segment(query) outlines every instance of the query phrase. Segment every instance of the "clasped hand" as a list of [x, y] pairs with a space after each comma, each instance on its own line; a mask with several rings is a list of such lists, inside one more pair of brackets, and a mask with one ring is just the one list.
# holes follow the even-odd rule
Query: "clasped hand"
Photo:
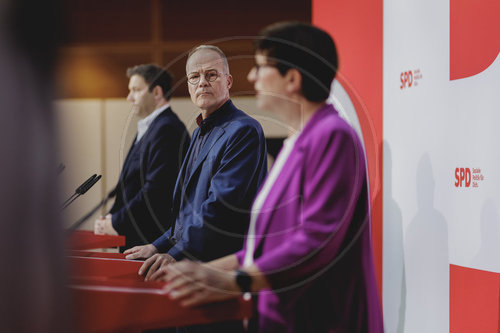
[[170, 299], [179, 301], [181, 305], [186, 307], [238, 297], [241, 293], [235, 282], [235, 275], [234, 271], [221, 270], [221, 269], [205, 264], [186, 260], [177, 263], [168, 265], [162, 268], [162, 274], [160, 280], [167, 282], [164, 289]]

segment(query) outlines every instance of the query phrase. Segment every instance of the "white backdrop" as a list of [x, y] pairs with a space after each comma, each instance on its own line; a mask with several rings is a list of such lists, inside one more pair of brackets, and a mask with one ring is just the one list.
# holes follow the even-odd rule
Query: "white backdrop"
[[[386, 332], [449, 332], [449, 263], [500, 273], [500, 221], [498, 215], [500, 204], [500, 155], [498, 147], [500, 140], [500, 57], [481, 73], [459, 80], [450, 81], [450, 1], [418, 0], [408, 1], [384, 0], [383, 84], [384, 144], [384, 189], [383, 298]], [[470, 187], [455, 187], [455, 168], [462, 168], [479, 169], [484, 178], [474, 188], [472, 179]], [[400, 78], [410, 71], [414, 74], [412, 85], [403, 85]]]

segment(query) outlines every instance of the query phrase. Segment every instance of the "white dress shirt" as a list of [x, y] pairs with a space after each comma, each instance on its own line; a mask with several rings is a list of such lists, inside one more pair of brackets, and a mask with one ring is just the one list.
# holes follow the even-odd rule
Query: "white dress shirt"
[[137, 137], [135, 143], [139, 142], [142, 137], [143, 137], [150, 125], [159, 114], [160, 114], [170, 106], [167, 102], [167, 104], [155, 110], [145, 118], [139, 120], [137, 124], [138, 130]]

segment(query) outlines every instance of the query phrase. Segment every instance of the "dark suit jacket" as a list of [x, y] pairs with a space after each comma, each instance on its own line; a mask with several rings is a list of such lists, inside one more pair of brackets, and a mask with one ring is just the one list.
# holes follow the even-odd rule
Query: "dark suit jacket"
[[123, 166], [121, 174], [116, 188], [117, 192], [115, 202], [111, 210], [113, 226], [118, 233], [126, 236], [126, 244], [121, 251], [137, 245], [141, 245], [150, 243], [165, 232], [170, 226], [172, 222], [171, 206], [173, 190], [180, 166], [183, 160], [190, 141], [188, 133], [185, 126], [169, 107], [156, 117], [140, 141], [132, 145]]
[[261, 125], [236, 107], [228, 100], [228, 110], [223, 117], [218, 118], [213, 127], [193, 166], [190, 174], [186, 174], [186, 170], [194, 143], [200, 134], [200, 127], [193, 132], [193, 139], [177, 180], [174, 193], [173, 211], [176, 221], [174, 235], [177, 242], [172, 249], [168, 238], [172, 231], [166, 233], [153, 243], [161, 253], [167, 251], [177, 260], [186, 257], [203, 261], [209, 261], [236, 252], [242, 248], [243, 240], [248, 228], [250, 207], [259, 188], [267, 173], [267, 158], [265, 138]]

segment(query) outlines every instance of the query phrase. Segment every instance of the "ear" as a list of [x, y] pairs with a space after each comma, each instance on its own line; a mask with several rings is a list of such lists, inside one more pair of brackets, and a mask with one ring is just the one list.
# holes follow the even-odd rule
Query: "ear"
[[233, 79], [232, 75], [228, 74], [227, 77], [227, 88], [229, 89], [231, 88], [233, 83]]
[[292, 93], [300, 93], [302, 89], [302, 74], [296, 69], [294, 68], [290, 68], [285, 75], [286, 82], [287, 82], [286, 86], [287, 92]]
[[163, 90], [160, 86], [159, 87], [158, 85], [153, 88], [152, 93], [154, 97], [155, 101], [156, 100], [163, 98], [164, 95]]

